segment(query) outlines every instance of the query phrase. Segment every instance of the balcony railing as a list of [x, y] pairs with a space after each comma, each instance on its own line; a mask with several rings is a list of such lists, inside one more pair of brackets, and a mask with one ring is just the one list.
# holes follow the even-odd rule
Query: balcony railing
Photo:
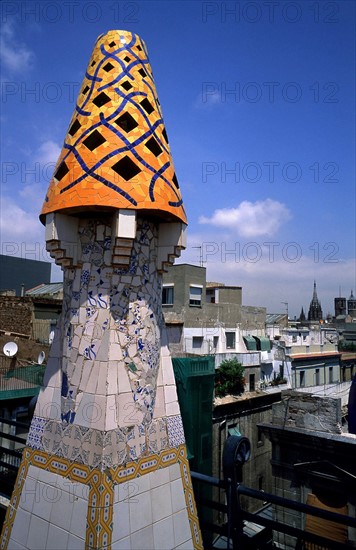
[[[271, 514], [263, 513], [267, 505], [280, 507], [288, 510], [292, 510], [356, 529], [356, 518], [336, 513], [261, 491], [255, 490], [247, 487], [242, 484], [238, 484], [234, 487], [231, 480], [224, 481], [216, 478], [200, 474], [192, 471], [191, 476], [194, 484], [206, 484], [224, 490], [226, 494], [226, 505], [211, 499], [197, 499], [198, 515], [204, 515], [202, 511], [205, 506], [224, 514], [226, 519], [222, 524], [210, 521], [199, 521], [205, 541], [205, 548], [223, 548], [235, 550], [256, 549], [260, 550], [274, 548], [273, 537], [272, 533], [280, 533], [294, 538], [296, 550], [344, 550], [348, 548], [355, 548], [354, 542], [342, 543], [330, 539], [276, 520], [272, 518]], [[262, 511], [254, 513], [248, 512], [243, 508], [241, 497], [260, 500], [263, 505]], [[251, 536], [248, 525], [260, 526], [264, 533], [256, 531], [256, 536]], [[194, 490], [196, 495], [202, 492]], [[216, 536], [209, 537], [209, 533]]]

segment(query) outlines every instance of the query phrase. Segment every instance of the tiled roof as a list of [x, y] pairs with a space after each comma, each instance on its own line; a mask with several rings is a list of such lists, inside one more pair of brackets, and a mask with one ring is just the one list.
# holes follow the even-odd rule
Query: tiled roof
[[56, 294], [62, 291], [63, 289], [63, 282], [60, 282], [56, 283], [42, 284], [35, 287], [26, 291], [26, 295], [34, 296], [43, 295], [51, 295]]

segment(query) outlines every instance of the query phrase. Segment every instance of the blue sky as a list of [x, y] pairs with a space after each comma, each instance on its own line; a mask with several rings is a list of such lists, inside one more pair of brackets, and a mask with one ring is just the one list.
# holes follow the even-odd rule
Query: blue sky
[[[243, 304], [265, 306], [271, 312], [284, 311], [288, 301], [290, 316], [298, 315], [302, 306], [308, 310], [315, 278], [324, 313], [333, 312], [333, 298], [341, 293], [347, 297], [356, 286], [355, 243], [355, 3], [350, 1], [202, 2], [135, 2], [59, 2], [27, 2], [2, 1], [1, 6], [1, 119], [2, 123], [1, 148], [1, 252], [36, 259], [48, 259], [44, 249], [44, 233], [38, 214], [73, 111], [84, 72], [97, 36], [110, 29], [124, 29], [135, 32], [146, 42], [188, 218], [188, 247], [179, 261], [206, 265], [208, 279], [243, 286]], [[60, 273], [55, 267], [53, 277], [58, 280]]]

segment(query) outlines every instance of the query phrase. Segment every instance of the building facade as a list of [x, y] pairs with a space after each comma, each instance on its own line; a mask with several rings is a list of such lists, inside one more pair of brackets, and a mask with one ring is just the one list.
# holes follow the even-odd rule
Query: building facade
[[187, 264], [179, 264], [171, 267], [163, 277], [162, 301], [163, 311], [168, 332], [171, 351], [177, 354], [185, 353], [194, 354], [211, 354], [246, 353], [248, 350], [243, 339], [244, 335], [264, 335], [266, 312], [265, 308], [242, 305], [242, 288], [238, 286], [226, 286], [220, 283], [206, 283], [206, 268]]

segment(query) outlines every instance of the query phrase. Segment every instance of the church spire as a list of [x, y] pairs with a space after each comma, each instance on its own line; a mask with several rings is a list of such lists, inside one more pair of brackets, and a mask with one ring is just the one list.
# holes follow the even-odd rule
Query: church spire
[[308, 321], [318, 321], [322, 319], [322, 311], [320, 301], [318, 300], [316, 286], [316, 282], [314, 279], [314, 285], [313, 294], [312, 301], [311, 299], [308, 315]]

